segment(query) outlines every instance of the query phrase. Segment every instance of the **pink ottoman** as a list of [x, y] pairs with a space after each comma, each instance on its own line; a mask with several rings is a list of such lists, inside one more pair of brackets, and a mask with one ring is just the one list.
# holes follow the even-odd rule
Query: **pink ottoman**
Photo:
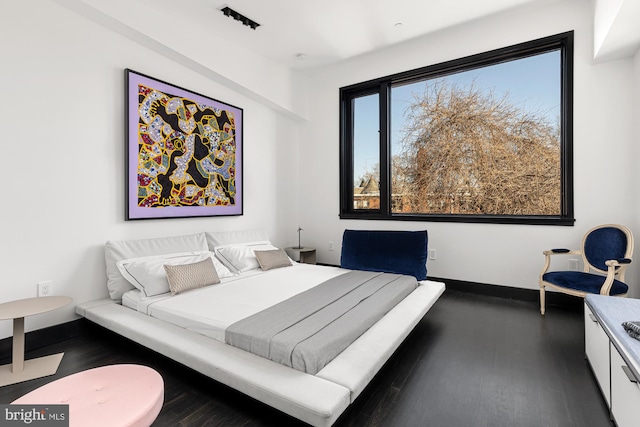
[[101, 367], [80, 372], [49, 383], [15, 400], [12, 404], [69, 404], [69, 427], [82, 427], [93, 426], [116, 427], [123, 426], [148, 427], [153, 423], [162, 408], [164, 396], [164, 383], [159, 373], [149, 367], [130, 364], [120, 364]]

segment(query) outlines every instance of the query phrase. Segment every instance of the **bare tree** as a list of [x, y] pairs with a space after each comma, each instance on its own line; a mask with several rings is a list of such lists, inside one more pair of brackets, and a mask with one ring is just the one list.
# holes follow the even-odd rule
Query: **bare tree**
[[543, 117], [516, 107], [509, 102], [508, 94], [498, 99], [493, 93], [480, 91], [473, 85], [469, 88], [462, 88], [440, 81], [428, 86], [423, 96], [416, 98], [407, 111], [407, 124], [402, 136], [402, 151], [394, 157], [394, 173], [401, 175], [394, 178], [392, 192], [403, 201], [395, 204], [395, 211], [419, 213], [525, 215], [556, 215], [560, 213], [560, 143], [559, 126], [550, 124]]
[[372, 166], [368, 166], [365, 170], [361, 172], [360, 176], [355, 180], [354, 184], [357, 188], [357, 186], [362, 186], [370, 180], [374, 180], [377, 184], [380, 179], [380, 168], [379, 163], [376, 163]]

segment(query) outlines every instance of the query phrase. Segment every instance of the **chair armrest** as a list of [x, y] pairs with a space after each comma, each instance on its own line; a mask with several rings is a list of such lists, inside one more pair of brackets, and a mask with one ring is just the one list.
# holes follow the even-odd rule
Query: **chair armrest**
[[560, 248], [561, 249], [554, 249], [542, 251], [544, 255], [553, 255], [566, 254], [570, 254], [581, 255], [582, 253], [581, 251], [577, 250], [564, 249]]
[[624, 265], [630, 264], [633, 260], [629, 258], [619, 258], [621, 259], [609, 260], [605, 261], [605, 265], [613, 267], [618, 267]]
[[539, 283], [543, 282], [542, 276], [548, 271], [551, 263], [551, 255], [565, 255], [569, 254], [582, 255], [582, 253], [580, 250], [560, 249], [552, 249], [543, 251], [543, 255], [545, 255], [545, 263], [539, 276]]
[[618, 280], [624, 281], [625, 271], [628, 266], [633, 260], [629, 258], [621, 258], [619, 259], [609, 260], [605, 261], [605, 265], [608, 267], [606, 279], [601, 289], [601, 294], [605, 295], [609, 295], [611, 287], [613, 284], [614, 279], [617, 275]]

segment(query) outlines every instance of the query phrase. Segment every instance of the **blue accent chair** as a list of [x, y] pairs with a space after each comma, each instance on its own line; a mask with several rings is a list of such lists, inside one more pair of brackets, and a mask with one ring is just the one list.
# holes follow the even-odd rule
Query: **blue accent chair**
[[[545, 287], [567, 294], [584, 298], [588, 294], [596, 294], [626, 297], [628, 290], [628, 285], [624, 283], [625, 272], [632, 260], [634, 245], [633, 235], [626, 226], [615, 224], [607, 224], [597, 226], [588, 231], [583, 238], [581, 250], [555, 249], [544, 251], [545, 263], [539, 278], [540, 294], [540, 314], [545, 315]], [[581, 255], [584, 267], [583, 271], [549, 271], [552, 255]]]

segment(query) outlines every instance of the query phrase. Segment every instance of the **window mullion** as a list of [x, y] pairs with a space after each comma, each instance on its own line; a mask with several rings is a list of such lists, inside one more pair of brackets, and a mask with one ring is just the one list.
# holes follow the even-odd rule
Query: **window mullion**
[[379, 105], [379, 111], [380, 117], [379, 121], [380, 125], [380, 181], [379, 185], [380, 189], [380, 209], [383, 214], [390, 215], [391, 211], [391, 157], [390, 112], [391, 86], [390, 81], [385, 81], [380, 84]]
[[341, 182], [340, 187], [341, 209], [341, 214], [352, 212], [353, 188], [351, 184], [353, 173], [353, 126], [354, 122], [353, 117], [353, 97], [349, 94], [341, 94], [341, 99], [340, 118], [341, 122], [340, 145], [340, 174]]

